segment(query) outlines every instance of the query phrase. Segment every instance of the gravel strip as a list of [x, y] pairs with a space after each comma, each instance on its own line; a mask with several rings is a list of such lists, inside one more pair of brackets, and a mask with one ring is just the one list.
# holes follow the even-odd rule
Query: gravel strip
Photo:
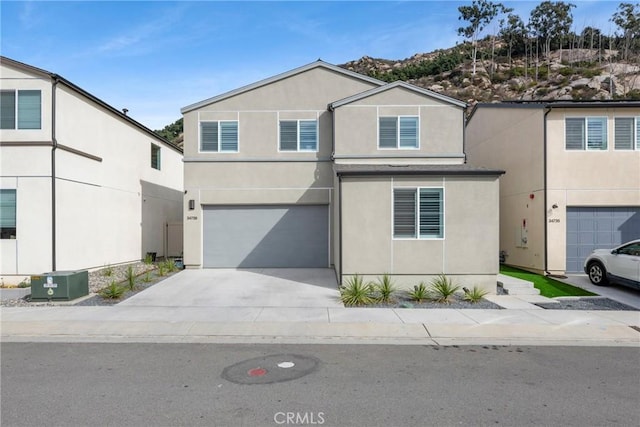
[[555, 298], [556, 303], [536, 303], [535, 305], [545, 309], [556, 310], [607, 310], [630, 311], [640, 311], [640, 310], [622, 303], [603, 297], [584, 297], [582, 298]]

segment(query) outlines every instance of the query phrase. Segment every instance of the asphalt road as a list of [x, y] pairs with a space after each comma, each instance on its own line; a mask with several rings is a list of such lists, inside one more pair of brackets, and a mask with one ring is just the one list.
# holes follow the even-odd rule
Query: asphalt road
[[459, 347], [344, 345], [275, 345], [2, 343], [1, 348], [1, 426], [263, 426], [296, 425], [353, 426], [477, 426], [481, 425], [530, 426], [640, 426], [640, 348], [530, 347]]

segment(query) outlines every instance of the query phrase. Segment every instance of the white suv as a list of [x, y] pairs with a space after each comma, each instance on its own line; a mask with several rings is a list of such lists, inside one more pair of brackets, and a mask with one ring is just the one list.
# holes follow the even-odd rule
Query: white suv
[[584, 270], [593, 284], [598, 285], [605, 285], [609, 283], [614, 283], [640, 289], [640, 239], [634, 240], [612, 249], [595, 249], [586, 259], [584, 265]]

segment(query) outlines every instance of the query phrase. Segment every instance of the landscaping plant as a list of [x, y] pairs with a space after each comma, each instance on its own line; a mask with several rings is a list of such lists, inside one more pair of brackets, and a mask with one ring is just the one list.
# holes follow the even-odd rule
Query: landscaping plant
[[428, 299], [429, 293], [427, 288], [423, 281], [418, 284], [420, 285], [414, 285], [413, 290], [408, 291], [408, 296], [413, 300], [418, 303], [420, 303], [424, 300]]
[[103, 275], [106, 277], [111, 277], [113, 274], [113, 267], [109, 265], [103, 271]]
[[135, 288], [135, 277], [136, 277], [132, 266], [130, 265], [129, 265], [126, 271], [126, 279], [129, 289], [133, 291]]
[[477, 287], [478, 286], [474, 286], [472, 290], [469, 290], [465, 288], [465, 293], [464, 300], [468, 301], [472, 303], [476, 303], [480, 301], [483, 297], [489, 293], [488, 291], [482, 289]]
[[165, 264], [162, 262], [158, 264], [158, 276], [162, 277], [166, 275], [166, 271]]
[[349, 278], [344, 285], [340, 287], [340, 297], [345, 306], [359, 306], [372, 304], [375, 300], [374, 294], [374, 289], [373, 285], [369, 283], [365, 283], [362, 277], [356, 274], [356, 275]]
[[449, 303], [452, 296], [459, 290], [460, 290], [460, 286], [454, 285], [452, 281], [444, 275], [440, 275], [431, 282], [430, 291], [433, 297], [436, 302], [445, 303]]
[[110, 285], [99, 292], [100, 296], [107, 299], [118, 299], [125, 293], [125, 288], [120, 286], [113, 280]]
[[151, 265], [153, 263], [153, 259], [151, 254], [149, 253], [148, 252], [145, 256], [144, 260], [144, 264], [147, 265]]
[[378, 281], [374, 286], [376, 291], [379, 295], [379, 301], [385, 303], [389, 303], [393, 300], [392, 295], [396, 293], [397, 289], [393, 283], [389, 275], [385, 273]]
[[142, 280], [144, 283], [148, 283], [151, 282], [152, 278], [151, 280], [150, 272], [148, 271], [147, 271], [142, 279]]

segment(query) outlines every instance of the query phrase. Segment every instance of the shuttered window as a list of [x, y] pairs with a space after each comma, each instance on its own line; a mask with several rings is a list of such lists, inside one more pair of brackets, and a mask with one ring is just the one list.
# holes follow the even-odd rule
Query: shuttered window
[[379, 117], [379, 148], [418, 148], [419, 144], [418, 136], [419, 132], [418, 117], [408, 116], [401, 116], [399, 117]]
[[638, 130], [640, 129], [639, 118], [627, 117], [617, 117], [615, 120], [615, 126], [614, 137], [615, 135], [614, 148], [617, 150], [632, 150], [635, 148], [640, 148], [638, 141]]
[[41, 129], [41, 91], [37, 90], [20, 90], [16, 91], [4, 91], [0, 92], [0, 129]]
[[279, 143], [280, 151], [317, 151], [318, 145], [317, 120], [287, 120], [285, 121], [280, 121], [280, 141]]
[[443, 188], [420, 188], [418, 189], [394, 189], [393, 236], [396, 238], [421, 238], [425, 239], [434, 238], [444, 238], [444, 223], [443, 192]]
[[200, 122], [200, 151], [205, 152], [238, 152], [238, 121], [213, 121], [211, 122]]
[[568, 150], [607, 150], [608, 146], [607, 129], [607, 117], [589, 117], [585, 118], [565, 118], [565, 148]]
[[16, 239], [16, 189], [0, 189], [0, 239]]

